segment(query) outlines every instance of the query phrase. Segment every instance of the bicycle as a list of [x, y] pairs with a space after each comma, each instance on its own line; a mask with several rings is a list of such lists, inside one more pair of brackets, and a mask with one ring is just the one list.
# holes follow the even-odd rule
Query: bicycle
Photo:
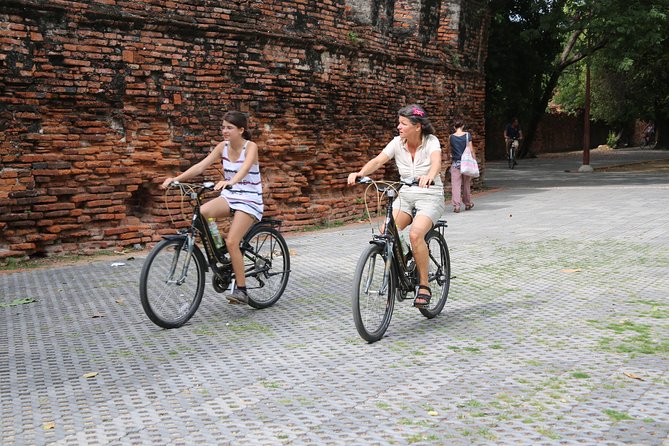
[[[203, 297], [206, 271], [213, 271], [212, 286], [219, 294], [226, 291], [234, 279], [234, 275], [224, 238], [222, 247], [216, 248], [207, 222], [200, 212], [202, 194], [214, 189], [214, 183], [193, 184], [174, 182], [169, 186], [179, 188], [182, 198], [188, 198], [193, 208], [193, 214], [189, 226], [172, 235], [164, 235], [162, 240], [154, 247], [145, 260], [140, 277], [140, 298], [144, 311], [152, 322], [163, 328], [176, 328], [182, 326], [195, 314]], [[264, 218], [249, 229], [240, 243], [245, 265], [245, 274], [249, 293], [248, 304], [257, 309], [269, 307], [276, 303], [285, 290], [290, 275], [290, 264], [289, 251], [285, 240], [278, 230], [282, 221], [271, 218]], [[204, 248], [205, 255], [197, 244], [198, 235]]]
[[643, 136], [642, 136], [640, 148], [647, 148], [653, 146], [655, 143], [655, 132], [653, 131], [651, 132], [644, 132]]
[[511, 140], [511, 144], [509, 144], [508, 154], [507, 159], [508, 157], [508, 165], [510, 169], [514, 169], [515, 165], [517, 165], [516, 157], [518, 148], [520, 143], [518, 138], [510, 138]]
[[[373, 185], [381, 195], [386, 197], [385, 219], [383, 232], [372, 237], [370, 244], [361, 256], [357, 264], [353, 283], [352, 304], [354, 322], [359, 335], [368, 342], [372, 343], [382, 338], [391, 321], [395, 300], [400, 302], [411, 298], [409, 292], [417, 293], [419, 278], [414, 259], [409, 246], [407, 254], [403, 253], [402, 242], [392, 213], [392, 203], [396, 198], [401, 187], [418, 185], [418, 180], [403, 180], [392, 184], [375, 182], [368, 177], [357, 179], [357, 183]], [[447, 226], [445, 220], [440, 220], [425, 236], [429, 254], [429, 267], [428, 278], [433, 296], [428, 307], [419, 307], [420, 312], [428, 319], [434, 318], [442, 311], [447, 299], [451, 280], [450, 257], [447, 244], [444, 238], [444, 231]]]

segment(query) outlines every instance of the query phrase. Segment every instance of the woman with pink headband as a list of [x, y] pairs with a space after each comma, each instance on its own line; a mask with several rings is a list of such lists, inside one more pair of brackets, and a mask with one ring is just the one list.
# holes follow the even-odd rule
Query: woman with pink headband
[[401, 178], [418, 180], [418, 185], [400, 189], [399, 197], [393, 202], [393, 213], [398, 229], [402, 230], [411, 223], [409, 238], [419, 275], [419, 288], [414, 301], [414, 306], [420, 308], [428, 306], [431, 298], [431, 291], [428, 285], [428, 249], [424, 238], [426, 234], [445, 212], [443, 185], [440, 174], [442, 157], [440, 142], [434, 134], [434, 130], [423, 107], [413, 103], [400, 109], [398, 113], [399, 122], [397, 128], [400, 134], [389, 142], [379, 155], [368, 162], [358, 171], [348, 174], [348, 185], [354, 185], [357, 178], [369, 175], [394, 158]]

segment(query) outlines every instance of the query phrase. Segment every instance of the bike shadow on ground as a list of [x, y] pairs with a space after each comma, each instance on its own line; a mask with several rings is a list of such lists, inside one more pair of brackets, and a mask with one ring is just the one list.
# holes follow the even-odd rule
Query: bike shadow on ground
[[393, 329], [392, 322], [389, 331], [408, 335], [418, 330], [424, 330], [434, 324], [446, 324], [461, 333], [461, 330], [472, 326], [471, 321], [476, 320], [481, 323], [486, 316], [497, 317], [518, 310], [526, 310], [540, 306], [546, 303], [539, 300], [527, 300], [508, 302], [504, 302], [500, 301], [474, 304], [470, 305], [464, 303], [455, 307], [449, 298], [442, 312], [436, 317], [432, 319], [426, 319], [416, 310], [416, 314], [400, 318], [393, 318], [393, 321], [397, 323]]

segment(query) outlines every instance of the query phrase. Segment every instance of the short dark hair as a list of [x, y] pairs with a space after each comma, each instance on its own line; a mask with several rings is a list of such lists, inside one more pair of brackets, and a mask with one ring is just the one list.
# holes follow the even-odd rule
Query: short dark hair
[[453, 118], [453, 124], [452, 124], [454, 129], [460, 128], [464, 127], [464, 120], [462, 116], [457, 116]]
[[235, 110], [230, 110], [223, 116], [223, 120], [228, 122], [239, 128], [245, 129], [242, 135], [247, 140], [251, 138], [251, 134], [248, 128], [248, 120], [247, 115], [243, 113]]
[[413, 124], [421, 124], [422, 132], [425, 135], [434, 134], [434, 129], [428, 117], [427, 113], [424, 108], [417, 104], [410, 104], [403, 107], [398, 111], [398, 115], [408, 118]]

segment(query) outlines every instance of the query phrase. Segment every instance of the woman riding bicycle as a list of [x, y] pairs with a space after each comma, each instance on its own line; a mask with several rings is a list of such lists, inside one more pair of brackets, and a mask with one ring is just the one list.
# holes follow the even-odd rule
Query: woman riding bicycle
[[[235, 288], [225, 297], [232, 303], [248, 303], [248, 298], [244, 270], [244, 262], [240, 249], [240, 243], [244, 235], [252, 225], [261, 219], [263, 211], [262, 186], [258, 160], [258, 149], [257, 144], [249, 140], [250, 134], [247, 128], [247, 117], [239, 111], [228, 111], [223, 118], [222, 132], [224, 140], [218, 144], [207, 157], [177, 176], [166, 178], [160, 187], [165, 189], [174, 181], [181, 182], [202, 174], [213, 164], [222, 161], [224, 179], [218, 182], [213, 189], [221, 191], [221, 195], [201, 206], [201, 215], [207, 219], [233, 216], [229, 231], [225, 239], [236, 280]], [[231, 189], [226, 189], [226, 186], [235, 186]]]
[[[419, 276], [419, 285], [413, 305], [420, 308], [428, 306], [431, 298], [431, 291], [428, 286], [428, 249], [424, 237], [445, 211], [445, 205], [443, 193], [443, 185], [440, 174], [442, 157], [440, 143], [428, 118], [426, 111], [420, 105], [412, 104], [400, 109], [398, 113], [399, 123], [397, 127], [399, 135], [389, 142], [380, 154], [368, 162], [357, 172], [350, 173], [347, 180], [349, 185], [355, 184], [357, 178], [369, 175], [394, 158], [401, 178], [415, 178], [419, 180], [419, 186], [403, 187], [393, 205], [393, 216], [400, 231], [410, 224], [410, 241]], [[414, 209], [417, 214], [412, 218]]]

